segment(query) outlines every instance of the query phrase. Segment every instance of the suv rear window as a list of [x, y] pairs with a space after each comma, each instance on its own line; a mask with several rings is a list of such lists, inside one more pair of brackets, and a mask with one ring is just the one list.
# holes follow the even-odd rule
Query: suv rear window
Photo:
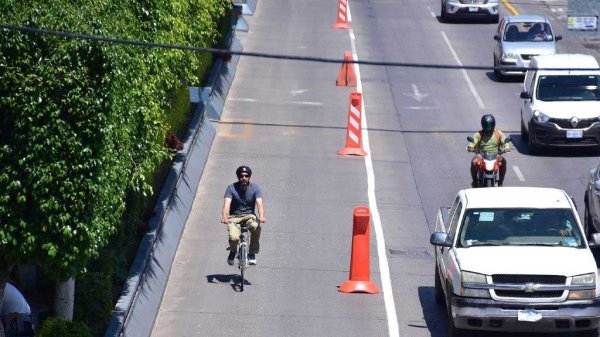
[[540, 100], [545, 101], [595, 101], [600, 100], [600, 75], [545, 75], [539, 77], [536, 97]]

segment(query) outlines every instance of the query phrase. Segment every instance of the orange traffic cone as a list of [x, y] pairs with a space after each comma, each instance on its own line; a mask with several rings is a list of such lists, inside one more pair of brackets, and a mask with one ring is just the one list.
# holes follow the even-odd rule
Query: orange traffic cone
[[363, 206], [359, 206], [354, 208], [352, 247], [350, 270], [349, 276], [349, 280], [344, 282], [338, 289], [340, 292], [349, 293], [357, 292], [373, 294], [379, 293], [379, 289], [370, 279], [370, 225], [370, 211], [368, 207]]
[[349, 29], [351, 28], [349, 24], [348, 23], [348, 0], [338, 0], [339, 5], [338, 6], [338, 13], [337, 22], [331, 26], [333, 27], [331, 28], [338, 29]]
[[356, 87], [357, 83], [356, 76], [354, 68], [354, 63], [351, 63], [352, 59], [351, 51], [345, 51], [344, 57], [344, 61], [340, 69], [336, 83], [337, 86], [341, 86]]
[[358, 92], [352, 92], [350, 95], [350, 105], [348, 114], [348, 118], [346, 138], [346, 144], [344, 148], [340, 149], [337, 153], [341, 155], [354, 155], [365, 156], [369, 154], [362, 149], [362, 129], [361, 122], [362, 100], [362, 94]]

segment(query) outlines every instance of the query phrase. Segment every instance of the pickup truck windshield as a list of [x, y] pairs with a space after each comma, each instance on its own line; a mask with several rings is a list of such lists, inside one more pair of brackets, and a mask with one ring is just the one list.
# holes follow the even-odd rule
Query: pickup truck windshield
[[545, 75], [539, 77], [539, 82], [537, 92], [537, 99], [544, 101], [595, 101], [600, 100], [600, 75]]
[[471, 209], [466, 211], [460, 230], [457, 247], [490, 246], [508, 245], [513, 246], [521, 245], [542, 246], [559, 246], [579, 248], [584, 248], [584, 241], [571, 209]]

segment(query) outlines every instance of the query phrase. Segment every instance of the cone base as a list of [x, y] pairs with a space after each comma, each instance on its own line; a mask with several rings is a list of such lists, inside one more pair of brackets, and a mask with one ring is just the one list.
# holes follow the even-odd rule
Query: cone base
[[375, 294], [379, 293], [379, 290], [375, 284], [370, 281], [354, 281], [348, 280], [341, 285], [338, 290], [339, 292], [348, 293], [362, 293]]
[[337, 24], [333, 24], [332, 27], [334, 29], [344, 29], [346, 30], [351, 29], [350, 25], [347, 23], [335, 23]]
[[369, 154], [366, 152], [361, 148], [356, 148], [346, 147], [341, 149], [336, 152], [341, 155], [351, 155], [366, 156]]

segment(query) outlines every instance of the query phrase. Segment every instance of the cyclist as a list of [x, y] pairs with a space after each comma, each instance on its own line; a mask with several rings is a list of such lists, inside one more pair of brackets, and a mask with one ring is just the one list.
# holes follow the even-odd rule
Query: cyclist
[[[240, 229], [236, 226], [249, 215], [251, 215], [250, 223], [251, 238], [248, 257], [248, 264], [256, 265], [256, 255], [259, 251], [259, 243], [261, 228], [260, 223], [266, 222], [264, 212], [262, 191], [257, 184], [250, 182], [252, 171], [249, 167], [244, 165], [237, 168], [236, 173], [238, 181], [226, 187], [221, 223], [227, 224], [230, 250], [227, 260], [229, 265], [233, 265], [237, 250], [237, 246], [241, 233]], [[255, 213], [255, 206], [258, 210], [258, 219]]]
[[[481, 121], [482, 130], [476, 132], [473, 136], [474, 142], [468, 144], [466, 151], [473, 152], [477, 149], [489, 152], [497, 152], [500, 148], [504, 148], [504, 152], [510, 152], [510, 146], [506, 141], [506, 137], [504, 133], [495, 127], [496, 123], [493, 114], [486, 114], [482, 116]], [[472, 187], [478, 187], [477, 174], [482, 159], [480, 156], [476, 156], [472, 159], [470, 171], [472, 178]], [[498, 160], [502, 161], [499, 168], [499, 177], [498, 186], [503, 186], [503, 183], [506, 172], [506, 161], [503, 156], [499, 156]]]

